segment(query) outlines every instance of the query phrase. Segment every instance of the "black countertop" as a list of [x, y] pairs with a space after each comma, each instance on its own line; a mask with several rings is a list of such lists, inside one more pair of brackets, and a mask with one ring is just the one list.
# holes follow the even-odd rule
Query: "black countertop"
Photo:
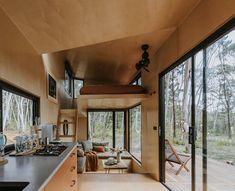
[[12, 157], [8, 156], [5, 158], [9, 161], [6, 165], [0, 166], [0, 182], [29, 182], [29, 185], [23, 190], [26, 191], [38, 191], [43, 190], [43, 189], [54, 175], [61, 166], [63, 163], [71, 153], [74, 148], [76, 147], [76, 143], [64, 143], [64, 144], [69, 147], [62, 153], [58, 156], [24, 156]]

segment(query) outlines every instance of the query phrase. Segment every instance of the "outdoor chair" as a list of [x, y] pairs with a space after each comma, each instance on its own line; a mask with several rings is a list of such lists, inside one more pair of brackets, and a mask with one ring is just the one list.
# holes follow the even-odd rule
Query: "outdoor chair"
[[186, 166], [189, 161], [190, 161], [191, 157], [191, 155], [190, 154], [186, 154], [178, 153], [173, 146], [169, 141], [170, 140], [165, 139], [165, 162], [167, 162], [173, 167], [175, 166], [171, 163], [175, 163], [180, 165], [179, 169], [177, 170], [176, 175], [178, 175], [183, 168], [188, 172], [190, 171]]

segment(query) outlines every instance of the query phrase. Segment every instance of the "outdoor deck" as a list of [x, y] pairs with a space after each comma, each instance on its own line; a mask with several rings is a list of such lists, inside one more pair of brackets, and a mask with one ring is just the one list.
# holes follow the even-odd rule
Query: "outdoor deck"
[[[234, 166], [221, 162], [212, 159], [208, 159], [208, 191], [234, 191], [235, 189], [235, 166]], [[170, 188], [175, 191], [190, 191], [191, 189], [191, 172], [187, 172], [187, 171], [183, 169], [179, 175], [175, 175], [176, 172], [179, 167], [177, 164], [173, 164], [176, 166], [172, 167], [167, 163], [166, 164], [166, 185]], [[196, 156], [196, 190], [200, 191], [204, 190], [202, 188], [202, 157], [200, 156]], [[190, 161], [187, 166], [191, 169], [191, 161]]]

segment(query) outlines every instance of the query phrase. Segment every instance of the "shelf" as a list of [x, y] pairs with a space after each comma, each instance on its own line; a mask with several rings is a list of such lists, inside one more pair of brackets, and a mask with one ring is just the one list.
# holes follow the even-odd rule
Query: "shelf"
[[75, 124], [75, 122], [58, 122], [61, 124]]
[[70, 117], [68, 116], [72, 117], [76, 116], [76, 109], [60, 109], [60, 113], [58, 114], [65, 116]]
[[63, 138], [67, 138], [65, 137], [70, 138], [76, 136], [74, 135], [59, 135], [59, 137]]
[[149, 97], [149, 95], [147, 94], [107, 94], [103, 95], [80, 95], [77, 100], [78, 110], [79, 117], [80, 116], [86, 117], [87, 113], [87, 109], [125, 109], [133, 106], [140, 103]]

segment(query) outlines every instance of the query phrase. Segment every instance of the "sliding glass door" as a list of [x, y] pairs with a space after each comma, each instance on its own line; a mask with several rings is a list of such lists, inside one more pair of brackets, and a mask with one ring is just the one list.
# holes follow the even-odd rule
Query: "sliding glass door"
[[178, 190], [191, 190], [191, 171], [189, 170], [191, 165], [191, 145], [189, 141], [189, 133], [191, 125], [191, 113], [192, 93], [191, 89], [192, 73], [192, 66], [191, 57], [183, 62], [164, 76], [164, 87], [165, 109], [165, 150], [165, 184], [171, 189], [177, 187]]
[[[176, 63], [174, 67], [170, 68], [161, 74], [160, 81], [160, 101], [161, 153], [161, 180], [171, 191], [186, 191], [190, 190], [195, 191], [232, 191], [235, 187], [235, 116], [235, 28], [231, 29], [231, 25], [226, 25], [225, 29], [218, 31], [214, 38], [210, 37], [209, 40], [200, 45], [200, 48], [196, 48], [189, 54]], [[233, 21], [232, 26], [235, 26]]]
[[206, 138], [207, 162], [207, 178], [208, 190], [223, 190], [230, 191], [235, 190], [235, 118], [235, 30], [232, 31], [211, 44], [206, 49], [206, 78], [207, 94], [206, 92], [207, 106], [207, 124], [206, 122], [207, 130]]

